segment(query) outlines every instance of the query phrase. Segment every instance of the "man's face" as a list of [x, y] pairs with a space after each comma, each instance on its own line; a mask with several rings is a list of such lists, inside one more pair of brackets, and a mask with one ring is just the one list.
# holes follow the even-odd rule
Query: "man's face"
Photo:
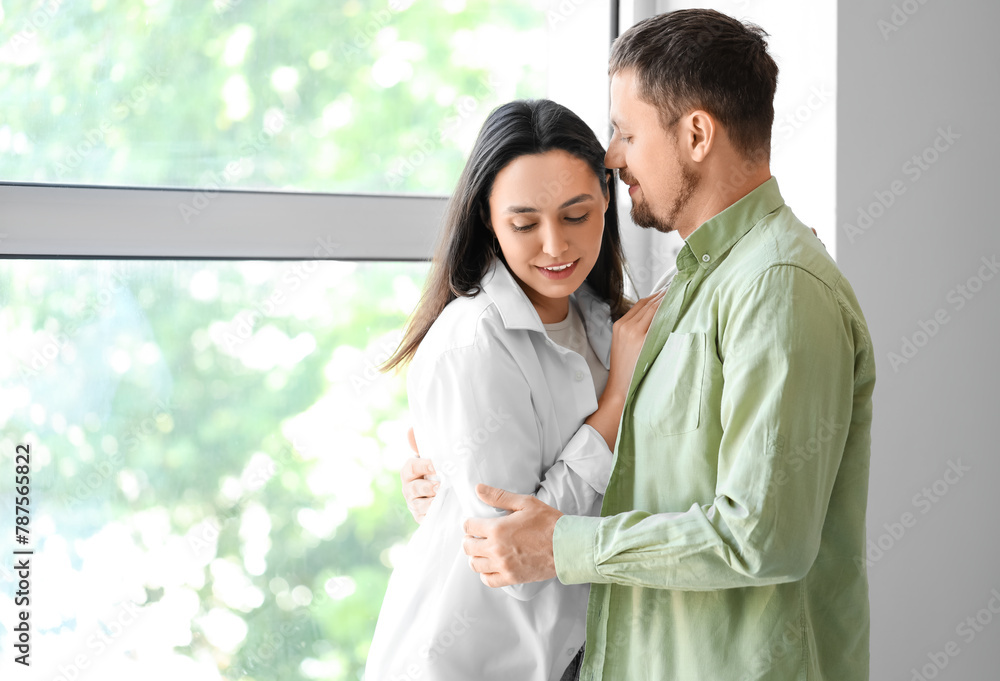
[[637, 225], [667, 232], [686, 227], [685, 211], [700, 182], [700, 177], [693, 164], [684, 154], [676, 122], [670, 131], [663, 129], [657, 108], [639, 98], [637, 80], [632, 69], [616, 73], [611, 82], [611, 105], [610, 114], [614, 135], [608, 146], [605, 162], [606, 168], [619, 170], [619, 176], [629, 187], [629, 194], [632, 201], [631, 217]]

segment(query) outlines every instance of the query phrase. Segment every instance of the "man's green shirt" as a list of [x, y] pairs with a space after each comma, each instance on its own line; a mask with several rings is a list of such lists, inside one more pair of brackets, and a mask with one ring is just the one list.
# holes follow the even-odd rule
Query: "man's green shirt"
[[583, 680], [662, 681], [857, 681], [869, 678], [869, 615], [865, 536], [875, 362], [869, 332], [853, 290], [819, 241], [784, 203], [773, 177], [690, 234], [677, 258], [677, 272], [656, 314], [636, 366], [621, 423], [611, 477], [600, 517], [562, 516], [556, 525], [553, 543], [558, 578], [566, 584], [592, 582]]

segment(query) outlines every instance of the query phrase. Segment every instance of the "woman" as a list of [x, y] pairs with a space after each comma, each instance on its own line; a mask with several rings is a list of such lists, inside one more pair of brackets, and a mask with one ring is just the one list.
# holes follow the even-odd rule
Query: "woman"
[[492, 589], [482, 583], [462, 551], [462, 521], [471, 516], [487, 517], [499, 513], [477, 498], [474, 487], [480, 482], [537, 497], [567, 514], [597, 515], [609, 476], [614, 442], [632, 370], [659, 298], [644, 299], [631, 308], [623, 295], [623, 265], [613, 186], [603, 164], [604, 150], [588, 126], [567, 108], [546, 100], [512, 102], [496, 109], [485, 122], [455, 191], [424, 295], [388, 368], [411, 362], [407, 389], [416, 442], [424, 455], [433, 458], [441, 481], [436, 497], [390, 580], [369, 654], [367, 681], [503, 679], [558, 681], [584, 643], [588, 585], [565, 586], [556, 580]]

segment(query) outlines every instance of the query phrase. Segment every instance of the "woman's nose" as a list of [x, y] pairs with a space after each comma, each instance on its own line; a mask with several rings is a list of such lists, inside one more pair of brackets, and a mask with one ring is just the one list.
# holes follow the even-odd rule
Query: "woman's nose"
[[568, 243], [560, 226], [549, 223], [542, 229], [542, 234], [543, 242], [542, 247], [544, 252], [551, 257], [557, 257], [566, 251], [568, 247]]

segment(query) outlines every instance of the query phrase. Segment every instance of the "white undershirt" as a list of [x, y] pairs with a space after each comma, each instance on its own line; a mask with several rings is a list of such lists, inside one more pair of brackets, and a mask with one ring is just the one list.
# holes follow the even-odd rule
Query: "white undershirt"
[[551, 340], [562, 347], [577, 353], [583, 357], [589, 367], [595, 390], [596, 398], [600, 398], [606, 386], [609, 372], [597, 357], [588, 340], [582, 318], [576, 309], [575, 303], [570, 299], [568, 307], [569, 311], [565, 319], [557, 323], [544, 324], [547, 334]]

